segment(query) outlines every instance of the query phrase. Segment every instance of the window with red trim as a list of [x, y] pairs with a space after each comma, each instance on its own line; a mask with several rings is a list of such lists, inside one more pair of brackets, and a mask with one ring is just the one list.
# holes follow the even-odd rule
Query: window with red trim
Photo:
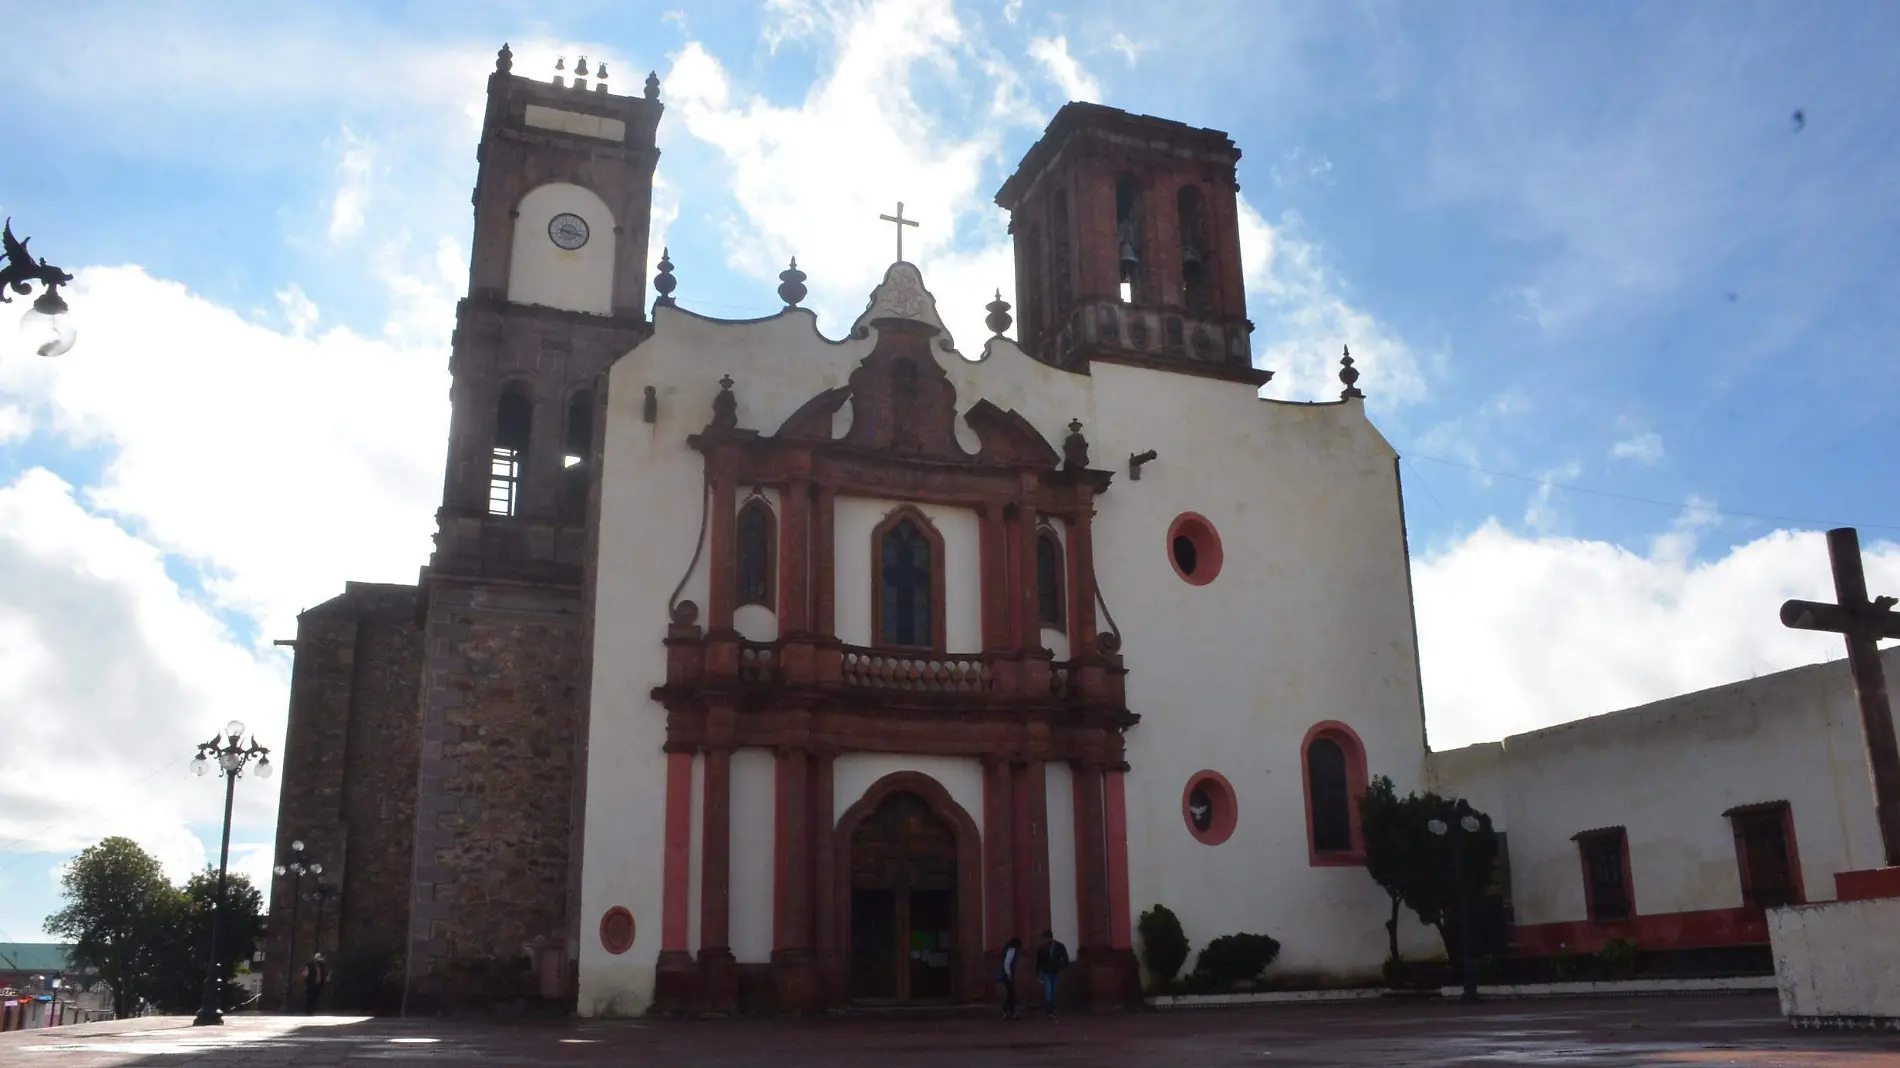
[[1579, 848], [1584, 878], [1587, 913], [1591, 921], [1600, 923], [1628, 920], [1634, 914], [1626, 834], [1624, 827], [1610, 827], [1580, 833], [1574, 836]]
[[1036, 568], [1039, 617], [1043, 626], [1061, 630], [1065, 625], [1064, 572], [1062, 548], [1055, 532], [1047, 527], [1038, 532]]
[[1237, 824], [1237, 799], [1229, 781], [1217, 771], [1203, 770], [1190, 777], [1183, 795], [1183, 817], [1189, 833], [1204, 844], [1215, 846], [1224, 843], [1232, 834]]
[[927, 517], [913, 507], [902, 507], [889, 514], [873, 533], [873, 635], [880, 646], [942, 651], [944, 644], [944, 602], [943, 543], [941, 535]]
[[1801, 904], [1805, 902], [1794, 841], [1791, 808], [1786, 800], [1738, 807], [1725, 813], [1731, 821], [1745, 906], [1762, 909]]
[[1360, 826], [1359, 801], [1366, 791], [1368, 780], [1363, 746], [1355, 732], [1343, 723], [1328, 721], [1311, 727], [1302, 744], [1301, 755], [1306, 804], [1310, 863], [1317, 866], [1364, 864], [1363, 838]]
[[737, 519], [736, 585], [736, 605], [758, 604], [770, 609], [774, 607], [776, 537], [776, 519], [767, 501], [761, 497], [753, 497], [742, 506]]
[[1220, 538], [1212, 525], [1205, 517], [1193, 512], [1187, 512], [1175, 517], [1166, 535], [1169, 560], [1180, 578], [1193, 585], [1210, 584], [1220, 572], [1224, 559]]

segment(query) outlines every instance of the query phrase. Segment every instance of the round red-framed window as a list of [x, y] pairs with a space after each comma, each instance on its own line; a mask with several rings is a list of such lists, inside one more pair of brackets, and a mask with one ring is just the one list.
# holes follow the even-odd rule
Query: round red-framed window
[[630, 911], [624, 907], [616, 906], [606, 911], [601, 920], [599, 933], [603, 947], [611, 954], [622, 954], [628, 951], [634, 943], [636, 930], [634, 919]]
[[1236, 826], [1238, 813], [1236, 796], [1230, 782], [1217, 771], [1203, 769], [1189, 778], [1182, 797], [1183, 818], [1190, 833], [1205, 845], [1216, 846], [1222, 844], [1231, 836]]
[[1213, 525], [1203, 516], [1194, 512], [1184, 512], [1171, 522], [1167, 536], [1168, 557], [1178, 576], [1184, 581], [1197, 586], [1211, 583], [1220, 572], [1224, 558], [1220, 539]]

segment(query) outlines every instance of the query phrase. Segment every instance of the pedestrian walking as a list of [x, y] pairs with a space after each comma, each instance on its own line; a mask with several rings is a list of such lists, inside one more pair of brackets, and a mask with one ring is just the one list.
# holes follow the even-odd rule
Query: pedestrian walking
[[998, 977], [1004, 989], [1005, 997], [1002, 1009], [1002, 1018], [1006, 1020], [1014, 1020], [1018, 1018], [1018, 1006], [1015, 973], [1018, 955], [1021, 945], [1020, 939], [1012, 936], [1005, 944]]
[[1069, 956], [1066, 947], [1054, 937], [1051, 931], [1046, 930], [1041, 933], [1041, 943], [1036, 953], [1035, 969], [1042, 986], [1046, 1018], [1052, 1020], [1056, 1019], [1056, 997], [1059, 977], [1069, 964]]
[[304, 970], [306, 1002], [306, 1014], [313, 1015], [323, 988], [327, 982], [328, 974], [327, 964], [324, 959], [323, 954], [319, 952], [313, 955]]

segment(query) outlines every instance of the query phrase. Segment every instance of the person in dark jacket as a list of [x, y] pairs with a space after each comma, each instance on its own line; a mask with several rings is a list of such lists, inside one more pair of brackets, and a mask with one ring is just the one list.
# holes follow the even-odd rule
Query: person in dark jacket
[[1041, 943], [1036, 953], [1035, 969], [1042, 986], [1046, 1017], [1052, 1020], [1056, 1017], [1056, 993], [1060, 975], [1070, 962], [1067, 949], [1061, 942], [1055, 939], [1051, 931], [1046, 930], [1041, 933]]
[[328, 978], [328, 969], [322, 953], [315, 953], [307, 964], [304, 973], [306, 1001], [306, 1014], [313, 1014]]
[[1002, 1018], [1006, 1020], [1018, 1019], [1018, 1006], [1015, 975], [1015, 970], [1021, 945], [1020, 939], [1012, 936], [1005, 944], [998, 977], [1004, 988], [1005, 998], [1002, 1009]]

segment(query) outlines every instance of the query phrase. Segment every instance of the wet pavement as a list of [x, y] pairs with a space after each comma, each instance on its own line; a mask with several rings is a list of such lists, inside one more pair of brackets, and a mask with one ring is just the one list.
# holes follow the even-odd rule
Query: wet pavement
[[1589, 1066], [1735, 1065], [1900, 1068], [1900, 1033], [1794, 1031], [1781, 1020], [1773, 995], [1486, 1002], [1365, 1002], [1163, 1012], [1006, 1023], [987, 1016], [890, 1014], [807, 1020], [514, 1022], [233, 1016], [224, 1028], [192, 1028], [187, 1018], [158, 1018], [0, 1035], [0, 1068], [40, 1065], [59, 1068], [327, 1066], [424, 1065], [433, 1067], [521, 1065], [730, 1066], [764, 1065], [836, 1068], [943, 1068], [969, 1065], [1062, 1068], [1196, 1068], [1363, 1065], [1454, 1066], [1543, 1065]]

